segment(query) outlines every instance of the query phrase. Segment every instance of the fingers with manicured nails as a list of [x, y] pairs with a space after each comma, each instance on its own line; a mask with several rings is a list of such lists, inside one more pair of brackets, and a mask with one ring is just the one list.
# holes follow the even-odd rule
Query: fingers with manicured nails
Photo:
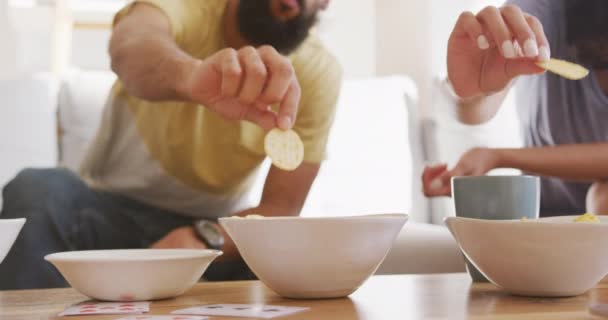
[[512, 40], [513, 36], [504, 20], [500, 11], [498, 8], [491, 6], [482, 10], [477, 16], [483, 27], [487, 29], [491, 35], [493, 42], [497, 44], [504, 58], [509, 59], [516, 58], [516, 51]]
[[538, 59], [540, 61], [547, 61], [551, 58], [550, 49], [550, 45], [546, 37], [543, 26], [539, 19], [531, 15], [525, 13], [525, 19], [533, 32], [535, 36], [539, 50]]
[[439, 165], [430, 166], [426, 166], [423, 172], [423, 177], [422, 175], [423, 183], [425, 184], [429, 184], [438, 176], [442, 173], [446, 171], [447, 171], [447, 164], [437, 164]]
[[221, 92], [223, 97], [235, 97], [238, 93], [241, 84], [242, 72], [241, 66], [238, 59], [236, 51], [232, 49], [226, 49], [219, 57], [221, 66], [222, 76]]
[[505, 66], [505, 70], [506, 76], [512, 79], [518, 76], [525, 75], [530, 75], [543, 73], [546, 71], [534, 63], [534, 61], [521, 59], [515, 60], [507, 60]]
[[[524, 14], [519, 7], [512, 5], [507, 5], [501, 8], [502, 17], [511, 32], [517, 40], [518, 45], [515, 47], [519, 47], [525, 57], [531, 58], [535, 58], [539, 55], [539, 50], [535, 35], [525, 18]], [[516, 55], [518, 50], [516, 49]]]
[[447, 171], [443, 173], [436, 179], [442, 182], [441, 183], [442, 187], [437, 191], [443, 196], [450, 196], [451, 194], [451, 180], [453, 176], [451, 172], [452, 171]]
[[286, 94], [280, 104], [278, 115], [277, 123], [278, 127], [284, 130], [291, 129], [296, 120], [297, 112], [301, 96], [301, 89], [299, 84], [295, 78], [291, 82]]
[[484, 35], [482, 26], [473, 13], [468, 11], [461, 14], [456, 25], [462, 28], [462, 29], [476, 46], [481, 50], [485, 50], [490, 48], [490, 43], [486, 35]]
[[262, 101], [270, 105], [280, 103], [284, 98], [295, 75], [291, 62], [285, 57], [280, 54], [271, 46], [263, 46], [258, 49], [261, 58], [266, 65], [269, 72], [269, 79], [262, 93]]
[[425, 167], [422, 176], [423, 189], [423, 193], [428, 197], [432, 197], [446, 195], [443, 192], [444, 186], [442, 182], [438, 177], [443, 173], [447, 171], [447, 164], [440, 164], [438, 165]]
[[249, 105], [254, 103], [260, 96], [266, 84], [268, 72], [264, 63], [256, 50], [252, 47], [246, 47], [238, 51], [239, 60], [244, 71], [244, 80], [239, 95], [239, 100], [241, 103]]

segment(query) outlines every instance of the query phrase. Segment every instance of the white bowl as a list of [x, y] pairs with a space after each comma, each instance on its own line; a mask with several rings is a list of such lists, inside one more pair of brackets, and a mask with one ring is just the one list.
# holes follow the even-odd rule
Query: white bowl
[[242, 256], [257, 277], [269, 287], [282, 296], [290, 298], [334, 298], [347, 296], [359, 288], [367, 278], [373, 274], [387, 254], [399, 232], [407, 220], [407, 215], [394, 214], [352, 217], [318, 218], [283, 217], [272, 217], [260, 219], [222, 218], [220, 222], [235, 243]]
[[17, 237], [24, 224], [26, 221], [26, 219], [22, 218], [20, 219], [5, 219], [7, 220], [0, 219], [0, 264], [8, 253]]
[[602, 223], [573, 223], [574, 216], [566, 216], [523, 221], [519, 220], [482, 220], [454, 217], [446, 218], [446, 224], [462, 250], [472, 263], [494, 284], [513, 294], [527, 296], [556, 297], [580, 295], [592, 288], [608, 273], [608, 217], [599, 217]]
[[136, 249], [134, 250], [108, 250], [64, 252], [47, 255], [45, 259], [53, 264], [62, 274], [71, 286], [83, 294], [95, 299], [109, 301], [135, 301], [165, 299], [180, 295], [190, 288], [196, 283], [213, 260], [222, 254], [221, 251], [211, 250], [165, 249], [161, 250], [151, 249]]

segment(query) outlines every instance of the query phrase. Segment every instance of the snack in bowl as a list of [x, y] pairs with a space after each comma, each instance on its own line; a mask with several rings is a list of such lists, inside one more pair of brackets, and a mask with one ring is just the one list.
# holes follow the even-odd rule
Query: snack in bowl
[[309, 299], [345, 297], [355, 291], [368, 277], [372, 275], [384, 259], [407, 219], [407, 214], [387, 214], [366, 216], [313, 218], [291, 217], [269, 217], [249, 219], [241, 218], [221, 218], [220, 223], [233, 240], [246, 263], [262, 282], [283, 297]]
[[574, 222], [591, 223], [600, 223], [600, 222], [599, 218], [595, 215], [590, 213], [586, 213], [582, 215], [577, 217], [573, 220]]
[[223, 253], [219, 251], [213, 250], [177, 249], [131, 249], [129, 250], [104, 250], [64, 252], [47, 255], [45, 259], [54, 265], [73, 288], [85, 295], [95, 299], [107, 301], [134, 301], [153, 300], [169, 298], [180, 295], [197, 283], [204, 272], [213, 260]]
[[597, 217], [600, 223], [586, 223], [574, 222], [575, 216], [563, 216], [528, 220], [524, 223], [520, 220], [487, 220], [450, 217], [446, 219], [446, 224], [462, 250], [471, 262], [493, 283], [506, 291], [516, 295], [546, 297], [563, 297], [580, 295], [592, 288], [608, 273], [608, 235], [608, 219]]

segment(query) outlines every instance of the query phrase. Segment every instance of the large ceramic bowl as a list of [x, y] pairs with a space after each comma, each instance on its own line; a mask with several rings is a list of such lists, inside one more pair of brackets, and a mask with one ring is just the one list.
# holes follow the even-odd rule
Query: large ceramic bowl
[[600, 217], [601, 223], [573, 223], [575, 217], [567, 216], [524, 221], [518, 220], [482, 220], [453, 217], [446, 218], [446, 224], [462, 250], [469, 259], [492, 283], [515, 295], [550, 297], [573, 296], [583, 294], [598, 283], [608, 272], [608, 217]]
[[62, 274], [71, 286], [83, 294], [95, 299], [109, 301], [135, 301], [165, 299], [180, 295], [190, 288], [196, 283], [213, 260], [222, 254], [220, 251], [210, 250], [168, 249], [163, 250], [147, 249], [138, 250], [109, 250], [64, 252], [47, 255], [45, 259], [53, 264]]
[[17, 237], [24, 224], [26, 221], [26, 219], [8, 219], [4, 220], [0, 219], [0, 264], [8, 253]]
[[407, 215], [394, 214], [351, 217], [319, 218], [279, 217], [256, 219], [234, 218], [224, 218], [219, 221], [233, 240], [245, 261], [262, 282], [282, 296], [290, 298], [334, 298], [347, 296], [353, 292], [370, 276], [374, 273], [387, 254], [399, 232], [407, 220]]

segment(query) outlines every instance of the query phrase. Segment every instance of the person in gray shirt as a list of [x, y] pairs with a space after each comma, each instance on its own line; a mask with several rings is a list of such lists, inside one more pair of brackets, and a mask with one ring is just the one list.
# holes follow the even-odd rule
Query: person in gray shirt
[[[527, 173], [541, 176], [541, 216], [579, 214], [586, 211], [598, 214], [608, 214], [608, 0], [510, 0], [502, 8], [487, 7], [477, 14], [466, 12], [460, 15], [451, 35], [448, 46], [448, 81], [458, 102], [458, 118], [464, 124], [479, 124], [490, 120], [496, 114], [509, 90], [515, 88], [518, 112], [526, 147], [518, 149], [475, 148], [464, 154], [453, 169], [443, 165], [426, 167], [422, 179], [425, 193], [428, 197], [450, 195], [450, 177], [483, 175], [494, 168], [515, 168]], [[590, 76], [580, 81], [568, 80], [542, 70], [535, 64], [551, 57], [572, 61], [583, 65], [591, 70]]]

